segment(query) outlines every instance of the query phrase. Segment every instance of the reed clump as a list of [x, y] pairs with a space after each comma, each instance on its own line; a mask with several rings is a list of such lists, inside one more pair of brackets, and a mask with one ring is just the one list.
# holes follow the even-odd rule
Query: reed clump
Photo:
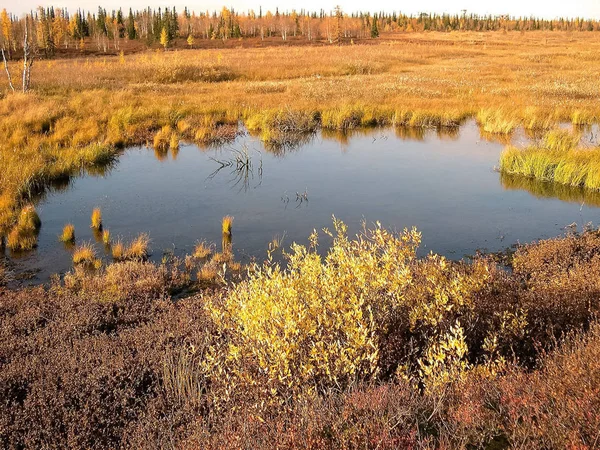
[[509, 145], [500, 156], [500, 172], [510, 175], [517, 175], [534, 178], [541, 181], [552, 182], [574, 187], [582, 187], [593, 190], [600, 190], [600, 148], [575, 148], [579, 140], [578, 134], [573, 136], [563, 131], [554, 131], [547, 134], [540, 145], [519, 149]]
[[494, 134], [511, 134], [521, 123], [521, 122], [514, 112], [509, 112], [502, 110], [487, 108], [478, 111], [476, 117], [477, 121], [482, 128], [484, 132]]
[[95, 230], [101, 231], [103, 226], [101, 209], [97, 207], [93, 209], [91, 216], [91, 228]]
[[546, 133], [543, 139], [542, 147], [551, 151], [555, 151], [559, 152], [562, 151], [566, 152], [575, 148], [579, 143], [581, 139], [581, 134], [562, 129], [557, 129]]
[[69, 223], [64, 226], [61, 235], [59, 236], [59, 240], [64, 243], [74, 243], [75, 241], [75, 229], [74, 225]]
[[120, 239], [115, 242], [112, 243], [111, 248], [111, 252], [112, 258], [116, 261], [120, 261], [124, 260], [125, 251], [125, 247], [122, 241]]
[[222, 220], [222, 234], [227, 236], [231, 236], [232, 232], [232, 226], [234, 218], [231, 216], [225, 216]]
[[124, 255], [126, 260], [135, 261], [143, 261], [147, 259], [150, 253], [149, 247], [150, 241], [148, 234], [143, 233], [134, 239], [127, 248]]
[[199, 242], [198, 242], [194, 248], [193, 256], [197, 259], [205, 259], [209, 257], [212, 253], [212, 249], [210, 245], [207, 244], [203, 241]]
[[172, 129], [170, 125], [165, 125], [154, 135], [153, 144], [155, 150], [160, 151], [164, 151], [168, 150], [173, 139], [174, 134], [176, 139], [176, 135]]
[[197, 273], [197, 279], [202, 282], [214, 282], [217, 278], [219, 273], [216, 264], [212, 263], [208, 263], [203, 265]]
[[31, 231], [23, 230], [15, 226], [9, 233], [6, 239], [6, 244], [9, 249], [13, 251], [28, 251], [34, 249], [37, 245], [37, 235]]
[[41, 221], [33, 205], [26, 205], [20, 212], [16, 223], [10, 231], [6, 239], [6, 246], [13, 251], [27, 251], [31, 250], [37, 246], [37, 238], [41, 225]]
[[33, 205], [26, 205], [21, 211], [18, 219], [17, 226], [19, 228], [22, 230], [37, 231], [41, 226], [41, 221], [37, 212]]
[[98, 259], [95, 247], [90, 243], [85, 243], [76, 247], [73, 253], [73, 257], [72, 258], [74, 265], [78, 266], [78, 265], [96, 269], [100, 268], [102, 263], [100, 259]]
[[113, 259], [116, 261], [144, 261], [149, 257], [150, 253], [149, 245], [151, 241], [147, 233], [143, 233], [136, 237], [128, 246], [124, 245], [122, 241], [118, 240], [112, 244], [111, 250]]

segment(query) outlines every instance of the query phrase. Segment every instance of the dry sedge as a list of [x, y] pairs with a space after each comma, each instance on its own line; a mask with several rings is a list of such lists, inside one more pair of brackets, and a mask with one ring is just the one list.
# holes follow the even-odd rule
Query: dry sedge
[[41, 221], [38, 214], [33, 205], [27, 205], [22, 209], [18, 219], [17, 226], [20, 230], [37, 231], [41, 226]]
[[225, 235], [231, 235], [232, 233], [232, 225], [234, 218], [231, 216], [225, 216], [222, 221], [222, 233]]
[[102, 231], [102, 242], [107, 246], [109, 246], [111, 243], [111, 238], [110, 231], [107, 229]]
[[125, 248], [123, 242], [119, 239], [114, 243], [112, 244], [111, 249], [112, 256], [115, 261], [120, 261], [124, 260], [125, 252]]
[[91, 228], [95, 229], [96, 230], [101, 230], [102, 228], [102, 216], [100, 208], [96, 207], [98, 208], [94, 208], [91, 217]]
[[198, 259], [204, 259], [210, 256], [212, 252], [211, 248], [212, 247], [208, 245], [203, 241], [197, 243], [194, 249], [194, 251], [193, 256]]
[[75, 240], [75, 230], [74, 225], [69, 223], [69, 224], [65, 225], [63, 229], [62, 233], [59, 238], [60, 241], [66, 243], [73, 243]]
[[41, 226], [41, 221], [33, 205], [28, 205], [20, 211], [17, 222], [8, 235], [6, 241], [8, 248], [14, 251], [27, 251], [32, 249], [37, 246], [37, 237], [38, 231]]
[[101, 264], [100, 260], [96, 256], [96, 251], [92, 243], [85, 243], [75, 248], [73, 255], [73, 263], [76, 265], [84, 265], [89, 267], [93, 267], [97, 268]]
[[6, 242], [7, 247], [13, 251], [26, 251], [31, 250], [37, 246], [37, 236], [35, 233], [28, 230], [22, 230], [17, 226], [11, 230], [7, 237]]
[[150, 240], [148, 235], [144, 233], [135, 238], [125, 251], [124, 258], [126, 260], [144, 261], [149, 255], [149, 246]]
[[207, 282], [210, 281], [214, 281], [218, 275], [218, 271], [216, 265], [212, 263], [204, 264], [197, 274], [198, 280]]
[[517, 175], [534, 178], [541, 181], [553, 182], [574, 187], [582, 187], [596, 191], [600, 190], [600, 148], [576, 148], [580, 137], [560, 130], [550, 132], [545, 136], [541, 145], [520, 149], [510, 146], [503, 151], [500, 158], [500, 169], [502, 173], [510, 175]]

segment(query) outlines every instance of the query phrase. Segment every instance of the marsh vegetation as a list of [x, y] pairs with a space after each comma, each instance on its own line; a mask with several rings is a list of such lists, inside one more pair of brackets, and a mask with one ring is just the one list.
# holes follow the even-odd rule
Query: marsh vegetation
[[[503, 134], [520, 126], [530, 129], [549, 128], [563, 121], [584, 125], [596, 121], [599, 115], [597, 41], [592, 33], [541, 32], [532, 34], [506, 33], [441, 33], [398, 35], [374, 45], [243, 49], [201, 50], [137, 54], [99, 59], [69, 59], [40, 62], [32, 74], [33, 92], [27, 95], [5, 92], [0, 105], [0, 155], [4, 169], [0, 175], [0, 225], [3, 234], [9, 233], [23, 201], [55, 179], [65, 178], [85, 167], [92, 168], [110, 161], [122, 147], [152, 141], [157, 137], [157, 153], [186, 139], [204, 145], [234, 138], [240, 120], [267, 142], [286, 143], [295, 132], [317, 129], [346, 130], [361, 126], [455, 127], [469, 117], [475, 117], [484, 131]], [[224, 71], [231, 74], [225, 82], [218, 76], [211, 79], [196, 76], [155, 80], [147, 73], [157, 73], [162, 66], [166, 72], [188, 67], [190, 73]], [[347, 65], [357, 63], [370, 65], [372, 70], [348, 74]], [[518, 80], [511, 75], [518, 69]]]
[[[599, 425], [597, 388], [600, 379], [598, 325], [600, 236], [596, 230], [519, 247], [507, 273], [486, 257], [471, 263], [452, 262], [439, 256], [416, 257], [421, 235], [414, 229], [393, 234], [378, 225], [351, 239], [343, 222], [335, 221], [330, 231], [309, 237], [310, 246], [292, 245], [285, 267], [271, 262], [254, 266], [244, 282], [220, 284], [216, 265], [200, 269], [212, 280], [198, 294], [174, 301], [173, 296], [191, 282], [184, 261], [167, 260], [160, 264], [137, 261], [119, 262], [92, 271], [80, 264], [61, 281], [56, 280], [48, 286], [15, 291], [1, 288], [0, 388], [5, 400], [0, 406], [1, 438], [5, 448], [38, 447], [51, 435], [58, 446], [105, 448], [173, 445], [177, 447], [238, 448], [240, 443], [253, 441], [255, 447], [348, 448], [362, 447], [397, 448], [399, 443], [427, 448], [495, 447], [502, 448], [593, 446]], [[334, 240], [323, 258], [316, 251], [321, 237], [329, 235]], [[93, 253], [81, 246], [82, 261], [93, 261]]]
[[[292, 33], [320, 45], [244, 47], [244, 39], [287, 38], [286, 16], [257, 19], [252, 37], [250, 18], [223, 10], [211, 35], [177, 35], [177, 17], [168, 9], [146, 44], [161, 51], [143, 50], [137, 27], [101, 31], [102, 20], [71, 43], [82, 22], [80, 13], [63, 41], [71, 58], [60, 59], [44, 42], [66, 22], [60, 12], [51, 33], [41, 12], [33, 41], [48, 59], [36, 61], [26, 95], [0, 85], [0, 447], [6, 448], [244, 448], [313, 448], [590, 449], [598, 447], [600, 423], [600, 232], [587, 223], [600, 221], [600, 152], [597, 139], [585, 140], [582, 133], [598, 133], [600, 101], [598, 22], [433, 17], [324, 15], [307, 19]], [[479, 249], [500, 250], [520, 240], [502, 264]], [[5, 65], [9, 74], [22, 65], [16, 43]], [[32, 267], [41, 268], [33, 288], [21, 280]], [[144, 11], [127, 23], [142, 23]], [[191, 23], [211, 17], [185, 17]], [[14, 21], [15, 30], [30, 22]]]

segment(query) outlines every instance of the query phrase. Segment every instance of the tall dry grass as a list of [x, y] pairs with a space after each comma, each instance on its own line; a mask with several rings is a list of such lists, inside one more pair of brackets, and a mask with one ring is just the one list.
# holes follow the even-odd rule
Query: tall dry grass
[[[0, 90], [0, 234], [7, 234], [25, 200], [54, 180], [67, 178], [83, 169], [100, 169], [124, 146], [156, 140], [157, 147], [175, 149], [180, 139], [201, 143], [222, 142], [235, 136], [239, 119], [268, 142], [284, 143], [288, 140], [282, 135], [313, 130], [318, 126], [339, 130], [378, 125], [454, 127], [470, 116], [476, 118], [485, 132], [506, 133], [518, 126], [548, 129], [561, 120], [585, 125], [600, 118], [599, 44], [593, 33], [484, 33], [422, 33], [400, 34], [372, 45], [193, 50], [128, 55], [123, 62], [119, 57], [39, 61], [32, 73], [33, 92], [28, 95], [12, 94], [5, 85]], [[18, 62], [13, 62], [10, 69], [18, 70]]]
[[510, 146], [503, 151], [500, 158], [500, 169], [502, 173], [513, 176], [517, 175], [532, 178], [544, 182], [551, 182], [572, 187], [589, 189], [595, 191], [600, 191], [600, 148], [591, 148], [579, 147], [580, 136], [576, 133], [572, 133], [562, 130], [555, 130], [547, 133], [539, 144], [522, 149]]

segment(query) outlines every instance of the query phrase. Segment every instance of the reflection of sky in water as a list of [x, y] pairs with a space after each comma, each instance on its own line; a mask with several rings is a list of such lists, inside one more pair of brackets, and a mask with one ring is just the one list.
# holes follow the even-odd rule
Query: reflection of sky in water
[[[351, 233], [359, 232], [361, 221], [376, 222], [393, 229], [416, 226], [423, 234], [422, 254], [432, 251], [457, 259], [478, 249], [500, 250], [514, 243], [559, 235], [565, 225], [600, 221], [600, 213], [594, 196], [585, 202], [585, 193], [501, 178], [495, 170], [503, 144], [482, 139], [476, 126], [469, 124], [456, 133], [439, 134], [434, 130], [421, 133], [416, 130], [376, 130], [355, 133], [348, 139], [340, 139], [336, 133], [324, 133], [297, 149], [276, 155], [265, 151], [257, 138], [245, 137], [221, 150], [200, 150], [194, 146], [182, 146], [175, 159], [169, 153], [158, 160], [153, 149], [133, 149], [126, 152], [107, 176], [88, 176], [74, 179], [69, 189], [50, 194], [37, 206], [43, 223], [37, 251], [17, 260], [17, 268], [40, 268], [41, 281], [51, 273], [71, 268], [70, 255], [56, 239], [67, 222], [74, 223], [78, 242], [94, 240], [88, 221], [94, 205], [102, 208], [104, 224], [113, 236], [130, 240], [141, 232], [148, 232], [152, 240], [153, 259], [160, 260], [164, 250], [180, 255], [191, 252], [197, 240], [221, 243], [221, 217], [234, 215], [233, 246], [238, 257], [256, 256], [260, 260], [265, 256], [268, 243], [275, 237], [285, 235], [284, 247], [294, 241], [304, 243], [312, 230], [331, 226], [332, 214], [345, 221]], [[231, 157], [231, 148], [240, 149], [247, 143], [255, 174], [235, 185], [237, 175], [227, 166], [211, 177], [219, 164], [212, 159], [225, 160]]]

